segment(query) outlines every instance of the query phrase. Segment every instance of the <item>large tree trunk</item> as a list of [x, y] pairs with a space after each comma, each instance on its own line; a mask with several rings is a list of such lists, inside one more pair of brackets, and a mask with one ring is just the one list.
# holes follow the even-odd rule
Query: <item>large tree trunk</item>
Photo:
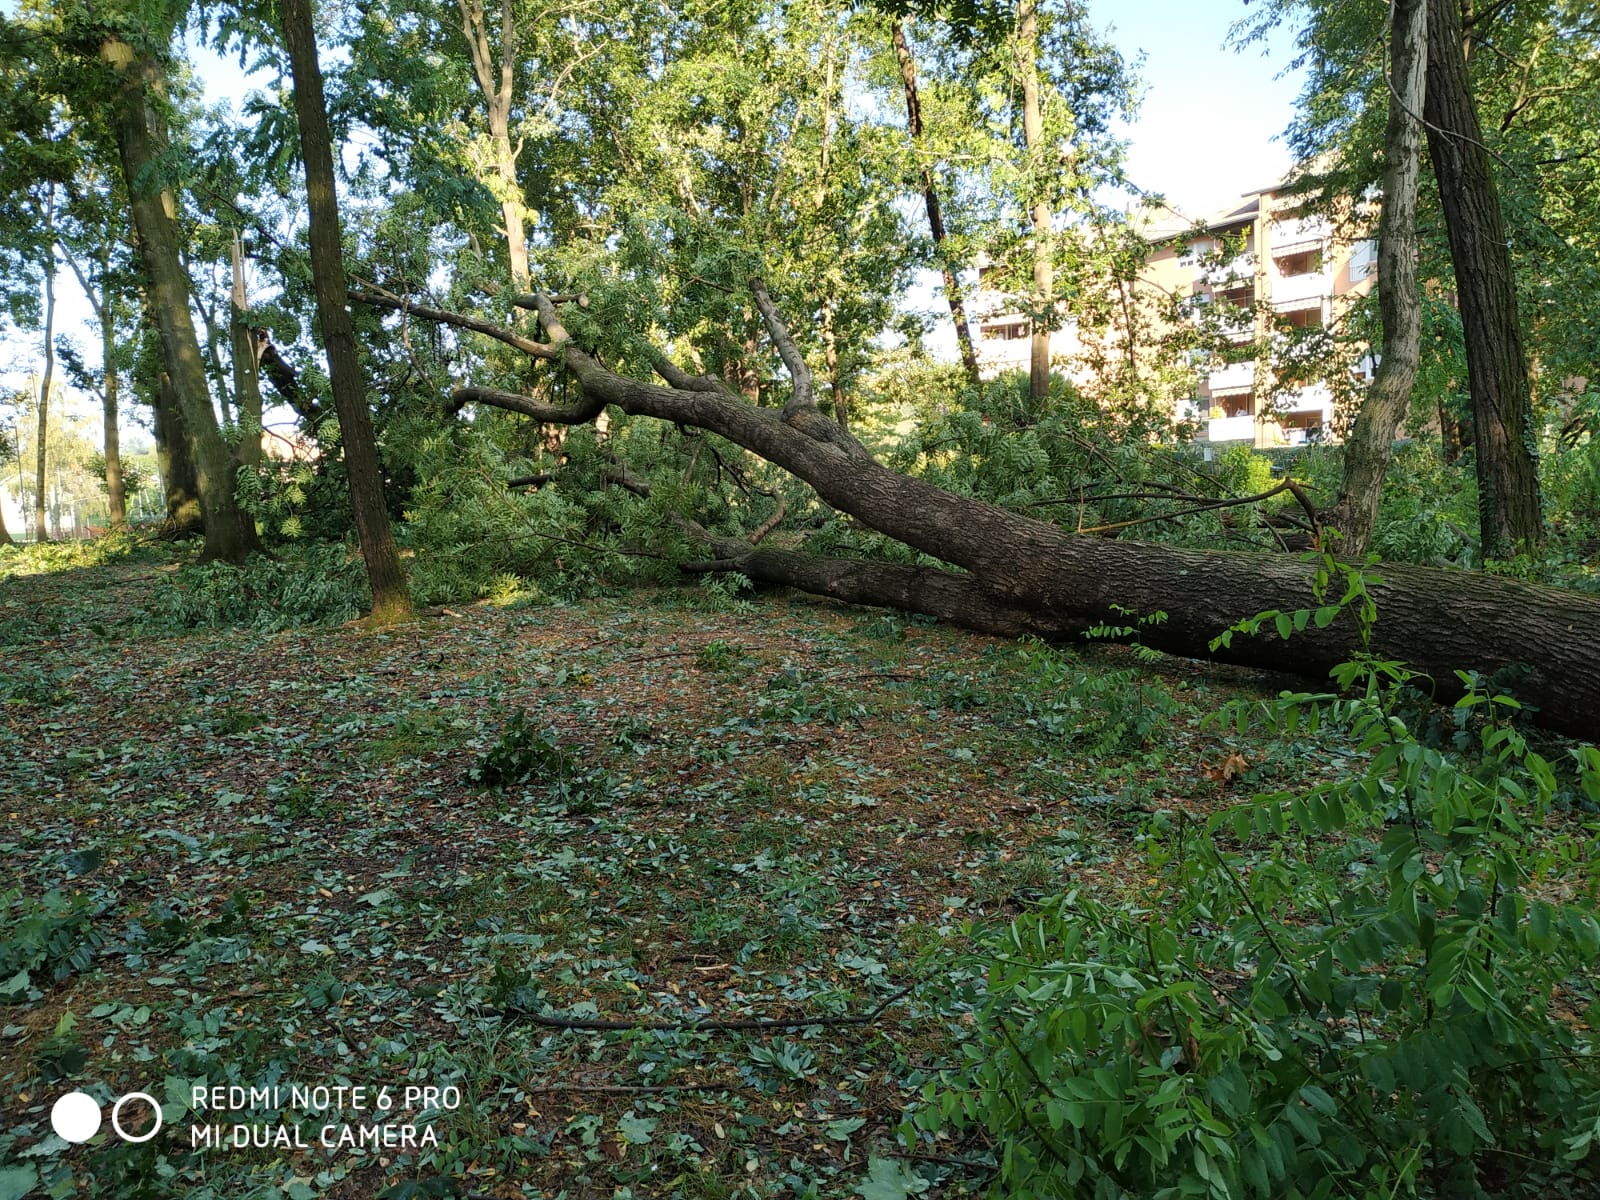
[[1416, 275], [1417, 238], [1416, 217], [1422, 134], [1419, 119], [1424, 107], [1427, 46], [1427, 0], [1395, 0], [1391, 20], [1390, 91], [1385, 138], [1385, 162], [1379, 230], [1379, 297], [1383, 335], [1380, 365], [1345, 446], [1342, 487], [1327, 523], [1343, 535], [1337, 552], [1353, 560], [1363, 558], [1374, 527], [1395, 437], [1408, 411], [1420, 359], [1421, 314]]
[[165, 122], [153, 97], [165, 87], [159, 64], [118, 37], [110, 35], [101, 43], [101, 57], [118, 75], [118, 94], [112, 107], [114, 129], [150, 300], [158, 327], [164, 365], [175, 397], [182, 437], [187, 441], [203, 515], [206, 559], [238, 562], [259, 548], [253, 521], [237, 504], [234, 494], [235, 459], [220, 433], [190, 308], [189, 282], [181, 261], [176, 199], [171, 190], [160, 183], [167, 140]]
[[190, 451], [190, 441], [185, 435], [175, 390], [164, 367], [160, 372], [156, 391], [152, 398], [157, 462], [165, 497], [165, 537], [182, 538], [202, 535], [204, 528], [196, 471]]
[[[956, 333], [961, 360], [969, 381], [975, 385], [980, 383], [979, 367], [965, 309], [964, 296], [958, 275], [945, 246], [946, 231], [931, 161], [925, 163], [922, 170], [923, 196], [932, 239]], [[891, 21], [891, 35], [900, 67], [908, 117], [908, 129], [914, 149], [926, 154], [924, 129], [914, 60], [901, 21]]]
[[[755, 407], [714, 377], [689, 375], [662, 358], [656, 365], [667, 387], [616, 375], [570, 344], [554, 304], [542, 295], [533, 300], [552, 341], [543, 344], [448, 313], [408, 306], [412, 315], [485, 331], [541, 359], [564, 362], [583, 391], [580, 404], [552, 406], [515, 393], [469, 388], [456, 392], [455, 403], [484, 402], [546, 422], [575, 423], [593, 420], [606, 406], [712, 431], [808, 481], [827, 503], [891, 537], [952, 565], [951, 571], [833, 562], [773, 551], [716, 548], [723, 565], [842, 598], [925, 611], [990, 632], [1072, 635], [1091, 622], [1122, 623], [1118, 608], [1167, 613], [1167, 621], [1141, 631], [1144, 642], [1169, 652], [1289, 671], [1326, 682], [1329, 669], [1363, 650], [1402, 661], [1430, 677], [1440, 699], [1460, 694], [1456, 669], [1509, 673], [1505, 688], [1536, 709], [1535, 719], [1552, 728], [1591, 738], [1600, 733], [1600, 598], [1454, 571], [1385, 563], [1371, 589], [1380, 614], [1368, 648], [1348, 613], [1319, 629], [1313, 621], [1285, 643], [1275, 634], [1236, 636], [1213, 652], [1208, 644], [1242, 617], [1273, 609], [1291, 612], [1320, 606], [1312, 593], [1317, 564], [1277, 555], [1191, 550], [1085, 536], [946, 491], [881, 466], [817, 409], [803, 365], [780, 329], [772, 331], [786, 362], [797, 361], [795, 396], [782, 410]], [[366, 295], [367, 302], [398, 309], [407, 305], [395, 299]]]
[[1463, 325], [1474, 421], [1481, 533], [1485, 557], [1507, 558], [1542, 541], [1543, 530], [1529, 380], [1518, 314], [1509, 244], [1479, 120], [1468, 81], [1457, 0], [1428, 0], [1428, 58], [1425, 114], [1428, 124], [1428, 143], [1444, 211]]
[[310, 0], [281, 0], [281, 20], [291, 67], [308, 198], [310, 252], [319, 315], [355, 522], [372, 592], [371, 620], [381, 623], [408, 617], [412, 608], [388, 516], [381, 469], [348, 305], [332, 150]]
[[1038, 75], [1037, 0], [1018, 0], [1017, 56], [1022, 88], [1024, 135], [1028, 159], [1027, 177], [1033, 198], [1031, 209], [1033, 241], [1033, 317], [1030, 350], [1030, 398], [1041, 403], [1048, 398], [1049, 389], [1051, 328], [1053, 308], [1054, 245], [1051, 208], [1045, 193], [1044, 137]]

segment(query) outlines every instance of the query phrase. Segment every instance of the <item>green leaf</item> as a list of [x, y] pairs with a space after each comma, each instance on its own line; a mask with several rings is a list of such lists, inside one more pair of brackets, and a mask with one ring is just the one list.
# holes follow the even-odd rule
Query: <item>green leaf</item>
[[857, 1185], [857, 1192], [865, 1200], [907, 1200], [910, 1196], [919, 1195], [928, 1189], [929, 1183], [913, 1173], [903, 1162], [873, 1156], [869, 1161], [867, 1177]]
[[39, 1180], [36, 1168], [30, 1165], [11, 1167], [0, 1167], [0, 1200], [20, 1200], [31, 1193], [38, 1184]]

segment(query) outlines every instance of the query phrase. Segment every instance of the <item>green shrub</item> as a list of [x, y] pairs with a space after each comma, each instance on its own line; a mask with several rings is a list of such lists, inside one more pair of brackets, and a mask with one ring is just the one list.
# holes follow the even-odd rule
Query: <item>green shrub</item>
[[367, 609], [370, 600], [363, 563], [342, 545], [316, 544], [283, 552], [280, 558], [254, 557], [242, 568], [223, 563], [196, 564], [182, 567], [171, 581], [155, 591], [148, 607], [149, 623], [158, 629], [177, 630], [207, 627], [243, 626], [269, 632], [306, 624], [333, 624], [354, 619]]
[[37, 974], [47, 974], [51, 980], [60, 981], [75, 972], [86, 970], [105, 937], [92, 924], [103, 909], [83, 894], [68, 896], [54, 889], [37, 898], [24, 897], [19, 890], [0, 893], [0, 916], [6, 929], [5, 940], [0, 942], [0, 1001], [11, 1001], [26, 995]]
[[480, 789], [498, 791], [518, 786], [541, 789], [568, 812], [590, 811], [610, 794], [612, 780], [608, 771], [598, 766], [585, 766], [579, 751], [559, 744], [554, 730], [538, 731], [532, 726], [524, 709], [515, 711], [496, 741], [467, 772], [467, 781]]
[[[1593, 998], [1600, 929], [1590, 902], [1575, 900], [1566, 874], [1587, 860], [1593, 831], [1543, 828], [1559, 786], [1556, 766], [1531, 748], [1511, 720], [1516, 704], [1461, 677], [1469, 692], [1456, 706], [1458, 729], [1477, 734], [1470, 756], [1425, 746], [1397, 714], [1411, 676], [1400, 664], [1361, 659], [1335, 672], [1347, 696], [1297, 694], [1224, 713], [1240, 725], [1253, 718], [1310, 745], [1354, 747], [1358, 773], [1300, 794], [1261, 795], [1198, 824], [1183, 815], [1157, 814], [1146, 836], [1149, 888], [1142, 897], [1095, 901], [1070, 893], [1019, 919], [969, 961], [987, 980], [973, 998], [977, 1034], [965, 1045], [968, 1067], [924, 1088], [924, 1105], [904, 1132], [981, 1125], [995, 1138], [1000, 1193], [1010, 1197], [1464, 1197], [1592, 1194], [1600, 1175], [1600, 1073], [1594, 1069], [1596, 1012], [1573, 1018]], [[1600, 800], [1600, 752], [1586, 745], [1573, 752], [1572, 777], [1591, 800]], [[1341, 567], [1358, 620], [1369, 625], [1371, 600], [1360, 572]], [[1305, 627], [1298, 614], [1263, 614], [1281, 631]]]

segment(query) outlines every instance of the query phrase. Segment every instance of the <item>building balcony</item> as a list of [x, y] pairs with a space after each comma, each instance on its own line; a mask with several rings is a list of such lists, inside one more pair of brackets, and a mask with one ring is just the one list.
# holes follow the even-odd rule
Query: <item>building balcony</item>
[[1325, 384], [1315, 384], [1308, 387], [1281, 394], [1276, 399], [1276, 410], [1286, 413], [1320, 412], [1331, 418], [1334, 401], [1330, 388]]
[[1217, 265], [1196, 264], [1195, 281], [1216, 288], [1239, 282], [1250, 283], [1255, 277], [1255, 257], [1253, 253], [1247, 252], [1236, 256], [1225, 264]]
[[1255, 364], [1253, 360], [1226, 364], [1213, 368], [1208, 374], [1207, 381], [1213, 393], [1226, 389], [1245, 389], [1253, 386], [1255, 377]]
[[1210, 419], [1207, 424], [1207, 432], [1209, 440], [1215, 442], [1245, 440], [1254, 441], [1256, 436], [1256, 421], [1254, 416], [1246, 414], [1241, 416], [1216, 418]]
[[1331, 293], [1330, 279], [1325, 271], [1305, 274], [1273, 276], [1271, 283], [1271, 299], [1274, 305], [1298, 304], [1313, 301], [1320, 301]]
[[1273, 221], [1269, 227], [1269, 242], [1274, 256], [1318, 248], [1331, 234], [1331, 224], [1327, 219], [1319, 217], [1305, 217]]

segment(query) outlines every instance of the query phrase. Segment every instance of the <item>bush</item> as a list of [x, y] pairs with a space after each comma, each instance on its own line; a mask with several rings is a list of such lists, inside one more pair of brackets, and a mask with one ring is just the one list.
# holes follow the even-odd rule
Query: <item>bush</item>
[[181, 630], [208, 627], [242, 626], [270, 632], [301, 625], [339, 623], [359, 617], [371, 603], [363, 562], [340, 545], [318, 544], [283, 552], [281, 558], [254, 557], [243, 568], [223, 563], [194, 564], [181, 568], [171, 582], [155, 591], [148, 607], [149, 623], [160, 630]]
[[[1411, 676], [1400, 664], [1362, 660], [1337, 673], [1356, 698], [1301, 694], [1227, 711], [1232, 720], [1262, 719], [1300, 742], [1350, 744], [1365, 769], [1302, 794], [1262, 795], [1197, 824], [1184, 815], [1158, 814], [1147, 833], [1149, 894], [1101, 903], [1071, 893], [1018, 920], [969, 962], [987, 973], [966, 1069], [927, 1087], [913, 1129], [982, 1125], [996, 1140], [1002, 1193], [1015, 1197], [1457, 1197], [1591, 1194], [1600, 1175], [1600, 1073], [1593, 1069], [1596, 1015], [1574, 1016], [1592, 998], [1600, 929], [1591, 904], [1574, 900], [1563, 873], [1584, 860], [1592, 829], [1566, 833], [1542, 827], [1559, 792], [1556, 765], [1531, 749], [1511, 720], [1516, 704], [1475, 685], [1455, 708], [1458, 735], [1474, 752], [1458, 756], [1424, 744], [1397, 714]], [[1600, 752], [1586, 745], [1573, 751], [1572, 779], [1591, 800], [1600, 800]]]

